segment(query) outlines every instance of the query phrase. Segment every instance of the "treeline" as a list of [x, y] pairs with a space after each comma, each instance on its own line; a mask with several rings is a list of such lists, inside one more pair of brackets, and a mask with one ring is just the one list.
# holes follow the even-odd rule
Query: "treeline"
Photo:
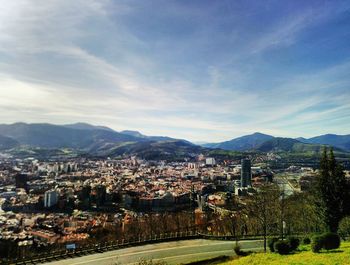
[[311, 234], [325, 232], [340, 233], [343, 237], [350, 236], [350, 224], [349, 220], [350, 212], [350, 188], [349, 181], [346, 179], [343, 168], [336, 160], [332, 148], [328, 152], [325, 148], [320, 163], [319, 173], [314, 182], [312, 189], [308, 192], [300, 193], [296, 193], [291, 196], [286, 197], [283, 190], [273, 184], [266, 184], [255, 194], [249, 197], [239, 214], [235, 217], [237, 223], [241, 222], [244, 225], [256, 224], [249, 228], [251, 233], [255, 226], [256, 233], [261, 233], [264, 237], [264, 248], [266, 252], [267, 237], [278, 234], [282, 240], [285, 236], [300, 234]]

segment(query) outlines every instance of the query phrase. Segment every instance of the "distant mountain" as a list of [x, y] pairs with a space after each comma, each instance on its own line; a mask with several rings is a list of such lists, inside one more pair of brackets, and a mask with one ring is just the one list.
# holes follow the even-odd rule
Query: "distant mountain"
[[148, 137], [144, 135], [137, 131], [128, 130], [124, 130], [120, 132], [120, 133], [133, 136], [136, 137], [142, 138], [146, 138]]
[[94, 130], [99, 129], [111, 131], [115, 131], [114, 130], [108, 127], [104, 126], [97, 126], [86, 123], [75, 123], [73, 124], [72, 124], [62, 125], [67, 128], [77, 129], [84, 130]]
[[0, 150], [4, 150], [13, 148], [19, 145], [19, 143], [15, 140], [13, 138], [1, 135], [0, 136]]
[[219, 143], [211, 143], [202, 145], [202, 146], [212, 148], [218, 148], [226, 150], [240, 151], [244, 151], [251, 150], [255, 149], [263, 143], [269, 140], [274, 138], [273, 136], [264, 134], [257, 132], [256, 133], [249, 135], [244, 136], [233, 139], [232, 140]]
[[350, 135], [328, 135], [320, 136], [308, 139], [302, 138], [295, 139], [276, 137], [260, 133], [256, 133], [244, 136], [220, 143], [203, 144], [203, 146], [199, 146], [185, 140], [171, 138], [164, 136], [147, 136], [137, 131], [132, 131], [128, 130], [120, 132], [115, 131], [107, 127], [101, 126], [96, 126], [85, 123], [79, 123], [64, 125], [56, 125], [44, 123], [31, 124], [23, 123], [15, 123], [13, 124], [0, 124], [0, 150], [12, 154], [19, 154], [25, 156], [32, 154], [37, 154], [41, 157], [56, 155], [67, 155], [71, 156], [84, 154], [94, 156], [123, 156], [134, 155], [149, 159], [172, 159], [188, 157], [192, 157], [201, 153], [208, 155], [215, 153], [229, 153], [222, 150], [245, 151], [253, 151], [268, 152], [272, 151], [281, 152], [319, 152], [324, 145], [333, 145], [338, 152], [341, 149], [350, 150]]
[[299, 138], [294, 138], [297, 140], [301, 142], [302, 142], [306, 143], [307, 139], [302, 137], [297, 137]]
[[292, 151], [294, 145], [301, 142], [294, 139], [289, 138], [285, 138], [277, 137], [264, 142], [257, 147], [256, 149], [263, 152], [278, 151]]
[[155, 141], [141, 142], [125, 145], [120, 146], [112, 150], [107, 154], [110, 156], [136, 155], [141, 158], [153, 160], [161, 160], [165, 159], [170, 160], [175, 160], [182, 159], [185, 157], [193, 157], [206, 150], [204, 148], [185, 141], [179, 140], [169, 140], [167, 141]]
[[167, 141], [178, 140], [183, 141], [189, 143], [191, 143], [187, 141], [187, 140], [171, 138], [172, 137], [162, 136], [147, 136], [137, 131], [128, 130], [124, 130], [120, 132], [120, 133], [133, 136], [136, 137], [146, 139], [153, 141]]
[[203, 147], [197, 146], [185, 140], [179, 140], [161, 136], [146, 136], [138, 132], [130, 131], [117, 132], [107, 127], [90, 125], [85, 123], [79, 123], [66, 125], [38, 124], [16, 123], [8, 125], [4, 124], [0, 125], [0, 150], [7, 150], [11, 149], [12, 154], [28, 155], [35, 154], [45, 157], [45, 154], [52, 155], [58, 155], [62, 154], [60, 150], [67, 148], [75, 151], [76, 154], [85, 154], [95, 156], [112, 156], [135, 155], [150, 159], [171, 159], [191, 156], [204, 149]]
[[88, 126], [90, 128], [83, 128], [79, 124], [79, 129], [63, 126], [48, 124], [37, 124], [15, 123], [16, 124], [4, 125], [0, 125], [0, 135], [10, 137], [22, 145], [33, 147], [50, 148], [73, 148], [87, 150], [87, 151], [96, 144], [101, 145], [108, 143], [114, 143], [133, 142], [144, 141], [144, 139], [119, 133], [112, 130], [101, 129], [97, 127], [95, 129]]
[[325, 134], [327, 135], [323, 135], [314, 137], [308, 139], [304, 138], [298, 138], [298, 140], [304, 143], [317, 144], [321, 144], [328, 145], [342, 149], [348, 151], [350, 151], [350, 135], [343, 135], [329, 134]]
[[263, 143], [255, 149], [262, 152], [297, 152], [301, 153], [310, 152], [314, 152], [318, 153], [322, 150], [323, 146], [324, 145], [318, 144], [313, 144], [303, 143], [295, 139], [289, 138], [276, 137]]
[[[255, 134], [248, 135], [233, 139], [229, 141], [219, 143], [209, 144], [205, 144], [201, 146], [212, 148], [218, 148], [226, 150], [239, 151], [255, 151], [253, 150], [264, 152], [278, 151], [283, 152], [318, 152], [322, 149], [324, 145], [332, 145], [339, 151], [340, 149], [349, 150], [343, 147], [346, 147], [346, 142], [343, 137], [343, 141], [330, 141], [330, 138], [326, 139], [318, 139], [318, 137], [307, 139], [301, 137], [294, 139], [290, 138], [274, 137], [273, 136], [260, 133], [253, 133]], [[338, 142], [338, 145], [333, 144]], [[340, 139], [336, 137], [336, 139]]]

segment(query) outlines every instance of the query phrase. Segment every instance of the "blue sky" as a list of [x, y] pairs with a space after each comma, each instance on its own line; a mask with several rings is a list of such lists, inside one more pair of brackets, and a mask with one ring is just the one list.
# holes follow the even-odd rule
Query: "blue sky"
[[25, 122], [47, 122], [59, 124], [82, 122], [108, 126], [117, 130], [132, 129], [151, 135], [165, 135], [197, 141], [221, 141], [257, 131], [278, 136], [295, 137], [301, 136], [308, 137], [327, 133], [350, 134], [350, 1], [231, 1], [227, 0], [209, 1], [167, 1], [109, 1], [105, 0], [45, 1], [33, 1], [17, 0], [4, 2], [0, 7], [0, 123]]

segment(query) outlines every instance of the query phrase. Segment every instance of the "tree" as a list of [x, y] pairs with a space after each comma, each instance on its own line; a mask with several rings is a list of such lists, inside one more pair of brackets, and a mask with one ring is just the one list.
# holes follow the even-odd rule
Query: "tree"
[[332, 149], [330, 149], [329, 156], [325, 147], [320, 163], [320, 172], [315, 185], [315, 202], [318, 212], [326, 227], [331, 232], [337, 232], [340, 220], [344, 217], [348, 210], [346, 208], [346, 200], [349, 198], [346, 179], [341, 165], [336, 160]]
[[314, 203], [309, 203], [313, 201], [313, 195], [307, 192], [300, 193], [295, 193], [287, 197], [285, 201], [284, 219], [286, 223], [286, 234], [293, 234], [302, 233], [307, 234], [316, 232], [320, 232], [324, 230], [323, 223], [318, 214]]
[[350, 216], [345, 216], [340, 222], [339, 226], [338, 233], [342, 238], [343, 240], [347, 240], [345, 239], [350, 236]]
[[267, 245], [267, 236], [272, 232], [278, 232], [278, 219], [280, 211], [280, 201], [279, 203], [280, 195], [280, 191], [276, 185], [270, 184], [265, 184], [260, 188], [258, 192], [250, 197], [246, 205], [245, 209], [249, 218], [255, 218], [260, 226], [262, 230], [263, 235], [264, 239], [264, 250], [266, 253]]

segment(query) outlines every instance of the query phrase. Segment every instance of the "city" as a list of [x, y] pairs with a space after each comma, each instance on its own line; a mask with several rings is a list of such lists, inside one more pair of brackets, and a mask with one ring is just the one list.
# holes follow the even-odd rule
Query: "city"
[[350, 0], [249, 0], [49, 0], [10, 0], [0, 4], [0, 264], [9, 265], [42, 264], [47, 265], [350, 265]]
[[[94, 159], [80, 158], [58, 161], [40, 161], [34, 158], [20, 159], [2, 158], [0, 176], [1, 185], [0, 194], [1, 202], [0, 225], [2, 249], [8, 249], [1, 255], [4, 260], [14, 258], [31, 258], [35, 252], [43, 253], [52, 251], [52, 247], [62, 249], [65, 253], [103, 242], [139, 242], [158, 237], [188, 235], [204, 235], [218, 237], [229, 237], [236, 240], [262, 234], [262, 230], [258, 227], [254, 216], [242, 215], [243, 209], [255, 193], [259, 192], [260, 188], [269, 183], [277, 185], [285, 198], [292, 197], [310, 191], [318, 173], [317, 168], [294, 166], [271, 170], [267, 165], [268, 160], [277, 159], [276, 156], [259, 154], [238, 160], [219, 160], [199, 154], [193, 161], [183, 162], [149, 161], [135, 157], [120, 159]], [[289, 232], [296, 233], [306, 230], [314, 232], [316, 228], [311, 223], [300, 226], [288, 221]], [[280, 229], [276, 223], [269, 233], [278, 234]], [[346, 170], [346, 177], [350, 179], [350, 171]], [[288, 220], [286, 209], [284, 223]]]

